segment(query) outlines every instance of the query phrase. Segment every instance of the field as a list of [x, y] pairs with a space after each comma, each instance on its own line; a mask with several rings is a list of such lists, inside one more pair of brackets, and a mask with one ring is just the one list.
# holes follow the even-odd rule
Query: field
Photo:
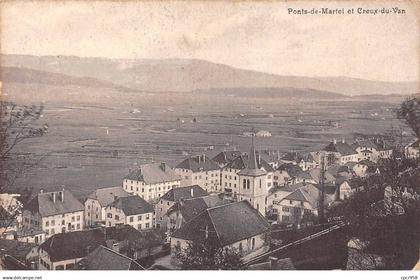
[[6, 99], [22, 104], [44, 104], [44, 111], [40, 122], [49, 124], [49, 131], [44, 137], [31, 140], [18, 147], [18, 153], [29, 153], [46, 157], [39, 166], [26, 174], [16, 182], [15, 189], [29, 186], [37, 189], [52, 190], [64, 187], [72, 191], [81, 198], [96, 188], [121, 184], [122, 178], [137, 164], [153, 161], [164, 161], [173, 166], [188, 155], [203, 153], [213, 155], [222, 150], [236, 148], [248, 152], [251, 138], [243, 134], [253, 130], [269, 130], [273, 137], [257, 138], [256, 145], [258, 149], [278, 150], [282, 153], [290, 150], [307, 151], [319, 149], [334, 138], [352, 140], [355, 133], [370, 134], [382, 134], [402, 124], [394, 119], [392, 110], [400, 102], [401, 98], [379, 98], [361, 99], [347, 98], [332, 100], [312, 100], [296, 98], [255, 98], [221, 94], [217, 95], [184, 93], [155, 93], [121, 92], [105, 89], [74, 87], [54, 87], [50, 85], [11, 83], [3, 86]]

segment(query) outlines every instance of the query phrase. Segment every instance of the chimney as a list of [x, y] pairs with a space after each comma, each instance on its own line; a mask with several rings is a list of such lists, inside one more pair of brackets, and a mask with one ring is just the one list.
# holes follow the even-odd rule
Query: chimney
[[274, 268], [276, 265], [278, 261], [278, 258], [271, 256], [269, 258], [269, 262], [270, 268]]
[[206, 158], [205, 154], [202, 155], [203, 159], [203, 164], [205, 162]]
[[335, 139], [333, 139], [333, 143], [336, 144], [337, 144], [337, 140]]
[[191, 197], [194, 197], [194, 190], [195, 189], [191, 188], [190, 193], [191, 193]]
[[61, 201], [64, 202], [64, 186], [61, 192]]
[[166, 169], [166, 164], [167, 163], [163, 162], [161, 164], [161, 168], [165, 173]]
[[52, 194], [52, 198], [54, 205], [56, 201], [56, 192], [53, 192]]
[[43, 193], [43, 189], [42, 189], [38, 192], [42, 194]]
[[343, 137], [342, 139], [342, 143], [345, 143], [345, 139]]
[[201, 162], [201, 155], [199, 155], [197, 156], [198, 160], [199, 165]]

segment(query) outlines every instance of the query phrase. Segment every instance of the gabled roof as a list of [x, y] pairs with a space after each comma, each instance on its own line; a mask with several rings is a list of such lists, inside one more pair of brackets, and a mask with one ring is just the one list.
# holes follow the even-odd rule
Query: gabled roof
[[236, 158], [242, 154], [240, 151], [222, 151], [214, 157], [211, 159], [220, 166], [223, 167], [227, 164], [231, 162]]
[[161, 197], [162, 200], [176, 202], [182, 199], [188, 199], [192, 198], [197, 197], [207, 196], [209, 194], [204, 189], [197, 185], [191, 185], [193, 186], [180, 187], [174, 188], [170, 190]]
[[291, 163], [287, 163], [280, 165], [277, 170], [283, 171], [281, 170], [283, 170], [287, 172], [291, 177], [296, 177], [299, 173], [303, 172], [302, 168], [297, 165]]
[[165, 163], [149, 163], [140, 165], [137, 169], [130, 172], [124, 179], [139, 181], [145, 182], [147, 184], [153, 184], [167, 182], [177, 181], [181, 179], [178, 174]]
[[[81, 202], [76, 199], [70, 191], [64, 190], [61, 192], [65, 194], [61, 198], [58, 192], [44, 192], [38, 194], [34, 197], [24, 206], [23, 210], [29, 210], [33, 213], [39, 213], [43, 217], [68, 213], [80, 211], [84, 211], [84, 206]], [[53, 195], [57, 196], [54, 203], [53, 199]]]
[[85, 260], [82, 261], [84, 269], [89, 270], [144, 270], [144, 268], [138, 263], [135, 260], [123, 255], [108, 248], [104, 246], [100, 245], [93, 251], [87, 255]]
[[316, 208], [318, 205], [318, 201], [320, 193], [320, 191], [314, 185], [310, 184], [306, 184], [306, 185], [296, 190], [284, 198], [284, 200], [300, 201], [304, 202], [308, 202], [312, 207]]
[[[319, 168], [315, 168], [309, 170], [303, 171], [296, 176], [297, 177], [303, 179], [310, 180], [314, 180], [317, 184], [319, 181], [321, 169]], [[331, 182], [335, 181], [335, 179], [333, 175], [331, 175], [327, 170], [324, 174], [324, 181], [327, 182]]]
[[105, 240], [104, 235], [101, 229], [91, 229], [93, 230], [81, 231], [69, 232], [56, 234], [49, 238], [43, 243], [40, 246], [40, 248], [48, 253], [52, 262], [60, 261], [85, 257], [87, 254], [101, 245], [105, 245]]
[[103, 207], [104, 207], [116, 200], [117, 198], [130, 196], [130, 194], [125, 191], [122, 187], [118, 186], [117, 187], [113, 187], [103, 188], [97, 189], [88, 196], [88, 198], [98, 200], [99, 204]]
[[335, 142], [337, 143], [332, 142], [328, 144], [323, 150], [329, 152], [340, 153], [341, 156], [344, 156], [357, 154], [357, 153], [349, 144], [341, 142]]
[[327, 168], [327, 172], [335, 177], [339, 175], [341, 173], [347, 173], [351, 172], [351, 171], [347, 165], [332, 164]]
[[[229, 168], [237, 170], [242, 170], [247, 168], [249, 161], [249, 156], [245, 154], [238, 157], [230, 163], [225, 166], [226, 169]], [[258, 169], [263, 169], [267, 172], [273, 172], [274, 170], [268, 162], [261, 158], [260, 159], [257, 163]]]
[[109, 204], [108, 207], [114, 207], [123, 211], [126, 216], [137, 215], [141, 214], [150, 213], [154, 211], [154, 207], [139, 196], [129, 196], [127, 197], [122, 197]]
[[193, 172], [197, 172], [208, 171], [217, 170], [220, 168], [218, 164], [205, 155], [197, 155], [199, 156], [190, 157], [186, 159], [177, 165], [176, 168], [183, 169], [192, 170]]
[[222, 205], [230, 203], [230, 202], [221, 198], [217, 195], [211, 195], [203, 197], [177, 201], [167, 212], [168, 215], [175, 211], [179, 211], [186, 222], [188, 222], [206, 209]]
[[195, 242], [203, 242], [206, 238], [206, 233], [213, 244], [222, 247], [268, 232], [270, 227], [266, 219], [246, 201], [241, 201], [207, 209], [173, 233], [172, 237]]
[[5, 255], [10, 255], [12, 256], [20, 261], [25, 261], [26, 256], [36, 245], [32, 243], [21, 242], [16, 240], [14, 240], [0, 239], [0, 256]]

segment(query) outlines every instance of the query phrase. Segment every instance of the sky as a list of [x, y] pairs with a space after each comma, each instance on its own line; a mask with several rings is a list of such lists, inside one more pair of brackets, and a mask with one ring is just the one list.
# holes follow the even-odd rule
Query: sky
[[[188, 2], [176, 1], [127, 1], [123, 2], [111, 1], [6, 1], [1, 4], [1, 54], [57, 55], [71, 55], [87, 57], [132, 58], [151, 58], [155, 59], [174, 58], [197, 58], [241, 68], [282, 75], [305, 76], [340, 76], [387, 81], [419, 81], [419, 24], [414, 5], [407, 2], [388, 1], [364, 2], [314, 2], [292, 1], [286, 2], [264, 1], [252, 2], [230, 1], [192, 1]], [[360, 7], [374, 9], [398, 7], [405, 10], [405, 14], [369, 15], [294, 15], [288, 13], [288, 9], [309, 9], [322, 7], [347, 9]]]

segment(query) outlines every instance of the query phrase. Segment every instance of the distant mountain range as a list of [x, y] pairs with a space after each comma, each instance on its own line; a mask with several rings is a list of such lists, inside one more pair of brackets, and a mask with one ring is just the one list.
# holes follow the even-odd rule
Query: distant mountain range
[[92, 87], [100, 87], [113, 88], [124, 91], [165, 92], [194, 92], [199, 93], [224, 92], [228, 94], [251, 94], [256, 91], [261, 92], [269, 96], [285, 95], [308, 94], [316, 95], [321, 98], [342, 95], [405, 95], [417, 93], [419, 89], [419, 82], [382, 82], [342, 77], [334, 77], [318, 78], [291, 76], [282, 76], [241, 69], [197, 59], [164, 59], [160, 60], [144, 59], [135, 60], [129, 59], [85, 58], [70, 56], [44, 56], [40, 57], [24, 55], [1, 55], [2, 82], [31, 82], [35, 81], [60, 85], [68, 84]]

